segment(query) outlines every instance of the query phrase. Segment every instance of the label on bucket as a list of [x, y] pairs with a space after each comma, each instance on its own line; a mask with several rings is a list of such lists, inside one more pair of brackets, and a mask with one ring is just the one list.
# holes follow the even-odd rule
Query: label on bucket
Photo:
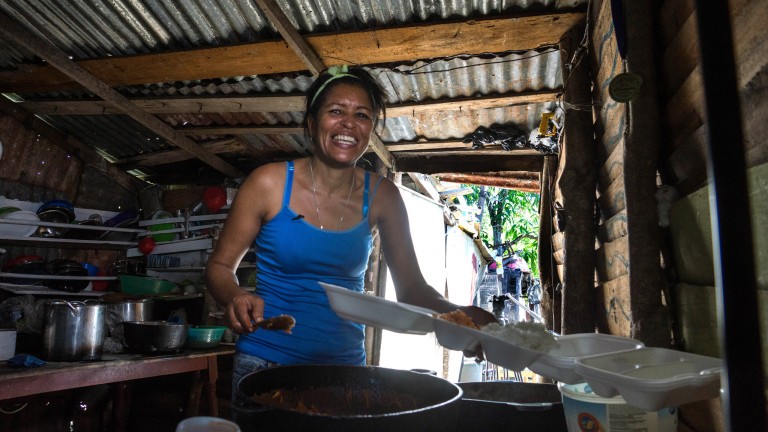
[[677, 413], [675, 408], [663, 409], [656, 412], [649, 412], [627, 405], [603, 405], [573, 400], [569, 400], [564, 406], [568, 431], [573, 432], [671, 432], [677, 431]]
[[625, 404], [621, 398], [601, 398], [596, 395], [584, 384], [561, 387], [563, 395], [563, 407], [569, 432], [677, 432], [677, 409], [672, 407], [650, 412]]

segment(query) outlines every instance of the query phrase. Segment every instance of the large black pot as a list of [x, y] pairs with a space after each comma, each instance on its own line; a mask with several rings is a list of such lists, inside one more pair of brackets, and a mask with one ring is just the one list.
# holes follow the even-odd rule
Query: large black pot
[[[255, 372], [242, 378], [236, 387], [237, 397], [240, 401], [232, 407], [236, 421], [244, 432], [345, 431], [382, 432], [405, 431], [447, 431], [446, 426], [453, 426], [457, 415], [456, 405], [461, 398], [462, 390], [456, 385], [446, 380], [431, 375], [408, 371], [367, 366], [298, 365], [276, 367]], [[253, 395], [270, 393], [276, 390], [286, 390], [290, 393], [321, 394], [326, 396], [322, 403], [322, 410], [335, 406], [334, 412], [312, 413], [273, 407], [253, 402]], [[400, 407], [391, 405], [392, 399], [401, 401]], [[368, 408], [362, 408], [363, 401], [368, 401]]]
[[566, 432], [567, 428], [560, 393], [555, 384], [543, 384], [508, 381], [491, 381], [487, 382], [464, 382], [457, 384], [463, 389], [463, 396], [458, 406], [459, 416], [455, 427], [445, 430], [468, 431], [525, 431], [548, 432]]

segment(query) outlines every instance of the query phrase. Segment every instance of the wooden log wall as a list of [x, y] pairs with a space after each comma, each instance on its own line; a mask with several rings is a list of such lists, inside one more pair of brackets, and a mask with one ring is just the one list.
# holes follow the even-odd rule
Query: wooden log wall
[[595, 264], [594, 243], [595, 233], [594, 218], [596, 173], [594, 167], [595, 159], [591, 105], [589, 65], [585, 56], [579, 54], [580, 44], [584, 37], [584, 27], [578, 27], [568, 32], [561, 40], [560, 44], [563, 55], [564, 102], [569, 105], [564, 117], [562, 150], [558, 168], [554, 196], [557, 214], [556, 232], [553, 237], [554, 254], [559, 278], [562, 283], [561, 302], [562, 308], [560, 334], [588, 333], [595, 331], [595, 283], [594, 272]]
[[[626, 52], [623, 60], [619, 50], [610, 1], [602, 0], [592, 4], [593, 10], [590, 53], [594, 75], [593, 99], [595, 103], [595, 135], [597, 142], [599, 226], [597, 232], [596, 270], [598, 283], [597, 298], [598, 317], [597, 326], [600, 332], [636, 338], [651, 346], [669, 346], [672, 338], [664, 295], [666, 286], [662, 278], [660, 255], [660, 235], [655, 200], [659, 137], [656, 94], [653, 25], [650, 2], [623, 2], [626, 27]], [[643, 77], [643, 83], [637, 95], [626, 104], [612, 100], [607, 89], [614, 77], [626, 70]]]

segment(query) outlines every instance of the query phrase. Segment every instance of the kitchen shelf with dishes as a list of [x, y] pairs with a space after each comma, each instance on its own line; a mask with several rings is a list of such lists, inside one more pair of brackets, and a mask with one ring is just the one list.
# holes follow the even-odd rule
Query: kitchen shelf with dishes
[[[141, 220], [138, 211], [112, 212], [101, 212], [75, 208], [66, 200], [54, 200], [37, 207], [37, 204], [1, 199], [0, 204], [0, 243], [4, 248], [21, 247], [78, 250], [109, 250], [124, 253], [127, 262], [146, 261], [147, 265], [131, 270], [122, 269], [121, 273], [133, 273], [162, 278], [164, 273], [202, 273], [207, 254], [211, 251], [216, 237], [227, 215], [225, 211], [212, 214], [193, 214], [179, 211], [176, 216], [166, 212], [154, 212], [149, 219]], [[100, 290], [92, 291], [80, 287], [97, 283], [105, 284], [119, 279], [119, 273], [80, 274], [80, 272], [52, 272], [49, 262], [36, 255], [38, 262], [28, 264], [39, 268], [21, 268], [15, 265], [12, 260], [5, 264], [0, 272], [0, 289], [14, 294], [53, 295], [66, 291], [67, 295], [82, 296], [97, 296], [104, 293]], [[149, 254], [143, 253], [138, 247], [138, 240], [147, 237], [154, 239], [154, 246]], [[199, 252], [198, 256], [190, 260], [186, 259], [184, 265], [168, 266], [169, 261], [180, 262], [176, 256], [187, 256], [189, 252]], [[229, 205], [222, 205], [220, 210], [228, 210]], [[82, 221], [75, 221], [77, 215]], [[21, 208], [38, 209], [33, 211]]]

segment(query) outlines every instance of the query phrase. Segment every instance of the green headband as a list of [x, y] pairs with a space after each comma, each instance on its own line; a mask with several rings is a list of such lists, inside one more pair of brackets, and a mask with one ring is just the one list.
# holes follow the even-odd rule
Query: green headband
[[360, 79], [358, 77], [352, 74], [348, 73], [348, 65], [344, 64], [339, 66], [332, 66], [328, 68], [327, 73], [332, 76], [324, 82], [318, 89], [312, 99], [309, 107], [313, 106], [317, 98], [323, 91], [328, 84], [333, 81], [340, 78], [345, 77], [351, 77], [356, 79]]

